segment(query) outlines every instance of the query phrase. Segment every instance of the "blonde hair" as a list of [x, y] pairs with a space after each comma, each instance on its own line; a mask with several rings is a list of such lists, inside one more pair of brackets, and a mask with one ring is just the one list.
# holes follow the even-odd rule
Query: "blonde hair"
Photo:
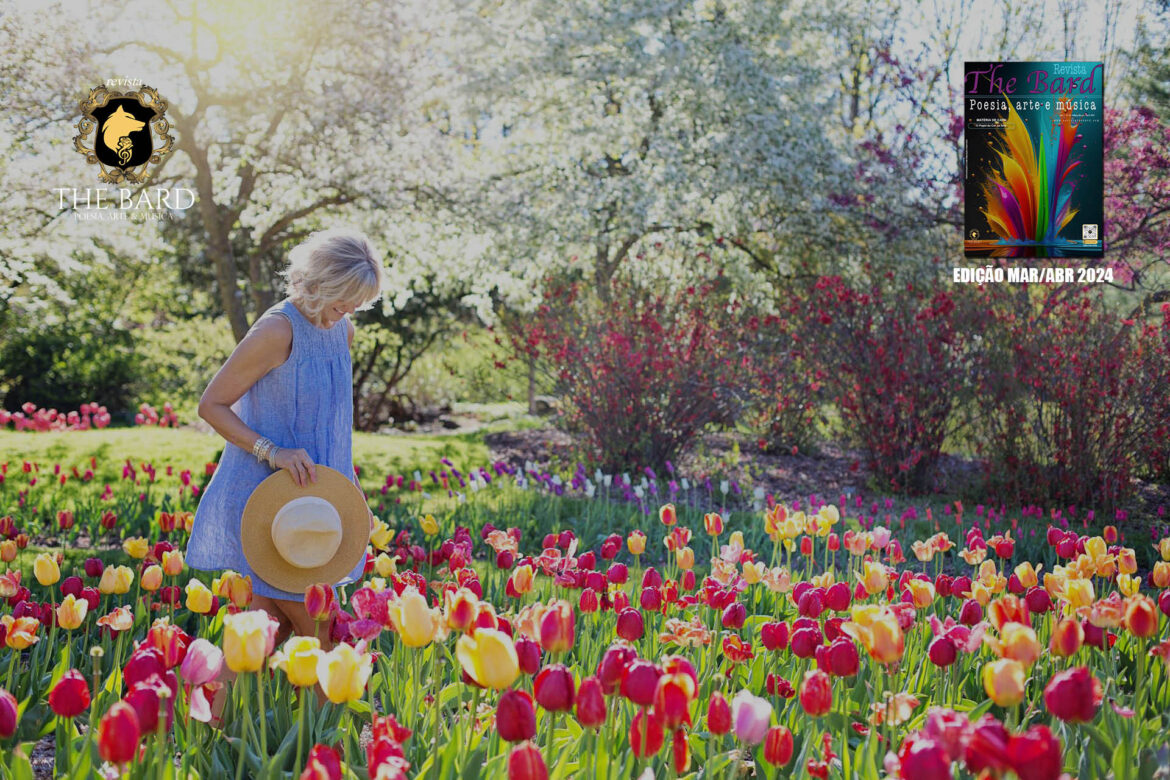
[[317, 318], [325, 305], [336, 300], [361, 300], [357, 310], [369, 310], [380, 297], [386, 279], [384, 270], [376, 251], [364, 234], [354, 230], [337, 228], [315, 232], [304, 242], [289, 251], [289, 265], [279, 274], [285, 279], [287, 296], [301, 304], [312, 317]]

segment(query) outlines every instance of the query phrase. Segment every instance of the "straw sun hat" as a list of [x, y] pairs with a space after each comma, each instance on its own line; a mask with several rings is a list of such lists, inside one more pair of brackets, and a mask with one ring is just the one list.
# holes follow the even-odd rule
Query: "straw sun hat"
[[266, 478], [251, 494], [242, 513], [240, 534], [245, 557], [253, 572], [266, 583], [281, 590], [298, 593], [317, 583], [335, 584], [344, 578], [362, 559], [366, 552], [370, 528], [368, 505], [364, 496], [354, 483], [332, 468], [317, 464], [317, 482], [298, 487], [288, 472], [282, 469]]

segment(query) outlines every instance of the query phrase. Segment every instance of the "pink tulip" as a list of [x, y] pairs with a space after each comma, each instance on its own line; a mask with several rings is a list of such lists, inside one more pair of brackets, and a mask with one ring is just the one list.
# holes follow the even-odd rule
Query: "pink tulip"
[[201, 686], [215, 679], [221, 671], [224, 661], [223, 652], [215, 645], [203, 638], [198, 638], [188, 646], [186, 655], [180, 667], [181, 676], [185, 684], [195, 686]]
[[746, 745], [757, 745], [764, 739], [771, 724], [772, 706], [767, 700], [753, 695], [746, 689], [736, 694], [731, 703], [733, 728], [736, 737]]

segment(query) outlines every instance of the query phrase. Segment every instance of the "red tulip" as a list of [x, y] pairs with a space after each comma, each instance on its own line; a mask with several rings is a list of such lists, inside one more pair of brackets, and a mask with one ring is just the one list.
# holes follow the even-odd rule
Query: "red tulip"
[[99, 578], [102, 574], [104, 570], [104, 564], [99, 558], [91, 557], [84, 562], [84, 570], [87, 576], [91, 578]]
[[957, 648], [953, 640], [949, 636], [943, 635], [935, 638], [928, 647], [928, 656], [931, 662], [937, 666], [942, 667], [946, 667], [954, 663], [957, 659]]
[[790, 730], [783, 726], [774, 726], [769, 729], [764, 739], [764, 760], [774, 766], [784, 766], [790, 761], [794, 750], [793, 736]]
[[604, 693], [609, 696], [616, 692], [621, 685], [626, 668], [636, 657], [635, 651], [627, 645], [611, 645], [605, 652], [598, 666], [596, 675], [600, 682]]
[[332, 616], [336, 607], [336, 597], [330, 585], [321, 583], [309, 586], [305, 591], [304, 604], [309, 617], [316, 622], [328, 621]]
[[523, 635], [516, 638], [514, 643], [519, 663], [519, 667], [524, 674], [533, 675], [540, 669], [541, 657], [541, 650], [540, 645], [531, 639]]
[[832, 705], [832, 698], [831, 681], [828, 675], [818, 669], [806, 672], [800, 687], [799, 696], [801, 706], [807, 714], [813, 717], [819, 717], [828, 713]]
[[848, 585], [843, 582], [838, 582], [828, 588], [825, 595], [825, 603], [828, 608], [837, 612], [843, 612], [849, 609], [851, 602], [851, 593]]
[[793, 654], [800, 658], [811, 658], [815, 656], [816, 648], [822, 644], [823, 636], [820, 627], [813, 621], [810, 625], [802, 625], [794, 628], [790, 640], [790, 648]]
[[99, 722], [98, 745], [101, 758], [114, 764], [122, 764], [132, 761], [136, 755], [141, 734], [137, 715], [134, 708], [124, 701], [116, 701]]
[[1012, 736], [1008, 745], [1008, 766], [1015, 771], [1019, 780], [1058, 780], [1061, 774], [1063, 759], [1061, 745], [1059, 741], [1045, 725], [1035, 725], [1023, 734]]
[[685, 774], [690, 767], [691, 760], [690, 750], [685, 729], [678, 728], [673, 732], [671, 750], [674, 772], [678, 775]]
[[501, 694], [497, 707], [496, 722], [498, 731], [501, 738], [509, 742], [520, 742], [534, 738], [536, 731], [536, 713], [532, 697], [524, 690], [510, 689]]
[[582, 613], [594, 613], [598, 611], [600, 607], [597, 591], [590, 588], [586, 588], [581, 591], [578, 607]]
[[708, 731], [713, 734], [720, 735], [727, 734], [731, 728], [731, 713], [729, 704], [721, 692], [715, 691], [710, 694], [707, 710], [707, 719]]
[[169, 670], [182, 663], [186, 655], [191, 637], [179, 627], [160, 620], [149, 629], [146, 639], [146, 644], [154, 648], [160, 653], [164, 667]]
[[524, 742], [513, 747], [508, 759], [508, 780], [547, 780], [548, 772], [543, 758], [538, 748], [531, 742]]
[[131, 655], [123, 669], [123, 677], [126, 685], [132, 687], [136, 684], [144, 681], [155, 675], [162, 676], [166, 670], [162, 654], [152, 646], [143, 643]]
[[78, 671], [70, 668], [50, 691], [48, 698], [49, 704], [53, 712], [60, 717], [73, 718], [85, 711], [90, 706], [90, 693], [84, 676]]
[[980, 622], [983, 618], [983, 610], [979, 602], [972, 599], [968, 599], [963, 604], [960, 611], [959, 622], [968, 626], [972, 626]]
[[642, 659], [635, 659], [624, 669], [621, 685], [621, 693], [629, 700], [644, 707], [652, 704], [659, 677], [664, 673], [658, 666]]
[[789, 639], [789, 628], [786, 622], [769, 622], [762, 625], [760, 631], [761, 642], [767, 650], [772, 651], [786, 649]]
[[741, 603], [737, 601], [728, 605], [723, 611], [721, 621], [723, 628], [734, 630], [741, 629], [746, 620], [747, 615], [745, 606]]
[[658, 716], [649, 716], [646, 709], [641, 709], [632, 721], [629, 734], [631, 748], [636, 758], [643, 758], [655, 754], [662, 748], [664, 741], [664, 728]]
[[835, 640], [822, 651], [821, 647], [817, 647], [817, 658], [819, 667], [823, 655], [825, 662], [825, 671], [834, 676], [843, 677], [855, 676], [859, 670], [859, 654], [856, 646], [852, 639], [842, 637]]
[[633, 642], [639, 640], [644, 635], [644, 620], [640, 611], [632, 608], [627, 608], [618, 615], [616, 629], [617, 635], [623, 639]]
[[628, 567], [622, 563], [613, 563], [606, 572], [606, 577], [609, 582], [620, 585], [624, 584], [629, 580]]
[[691, 725], [689, 706], [697, 691], [694, 677], [685, 673], [677, 672], [672, 674], [666, 674], [659, 678], [654, 694], [653, 705], [655, 713], [662, 720], [664, 729], [672, 730], [684, 724]]
[[18, 723], [19, 704], [13, 695], [5, 689], [0, 688], [0, 739], [7, 739], [15, 733]]
[[607, 709], [601, 682], [595, 675], [583, 679], [576, 694], [576, 708], [578, 721], [585, 728], [599, 729], [605, 722], [607, 715]]
[[300, 776], [300, 780], [343, 780], [340, 756], [334, 748], [321, 744], [315, 744], [311, 750], [304, 770]]
[[543, 668], [537, 675], [534, 682], [534, 698], [539, 705], [549, 711], [561, 711], [571, 709], [574, 701], [574, 682], [572, 674], [568, 667], [562, 664], [551, 664]]
[[898, 755], [900, 762], [899, 776], [907, 780], [948, 780], [952, 777], [950, 758], [944, 746], [932, 738], [922, 735], [911, 735], [903, 743]]
[[1062, 720], [1072, 722], [1088, 722], [1093, 719], [1103, 700], [1103, 690], [1100, 681], [1085, 667], [1078, 667], [1054, 674], [1044, 690], [1044, 700], [1049, 711], [1056, 717]]
[[990, 714], [986, 714], [978, 721], [972, 725], [964, 752], [964, 760], [969, 771], [973, 773], [978, 773], [986, 769], [995, 772], [1007, 769], [1008, 745], [1011, 736], [1001, 722]]

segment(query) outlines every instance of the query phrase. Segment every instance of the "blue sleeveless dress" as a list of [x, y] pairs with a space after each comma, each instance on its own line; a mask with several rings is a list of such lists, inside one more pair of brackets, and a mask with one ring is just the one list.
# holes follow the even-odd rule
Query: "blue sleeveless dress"
[[[352, 459], [352, 368], [345, 317], [326, 330], [311, 323], [287, 297], [264, 313], [257, 321], [280, 315], [290, 320], [293, 333], [291, 354], [283, 364], [265, 374], [231, 408], [255, 432], [272, 440], [278, 447], [304, 448], [315, 464], [324, 464], [353, 479], [354, 469]], [[197, 570], [232, 570], [252, 577], [253, 593], [272, 598], [301, 601], [305, 594], [280, 591], [261, 580], [248, 566], [239, 536], [239, 526], [244, 506], [256, 486], [273, 472], [272, 468], [228, 441], [217, 467], [198, 504], [185, 557], [186, 564]], [[340, 584], [346, 584], [362, 578], [364, 559]]]

